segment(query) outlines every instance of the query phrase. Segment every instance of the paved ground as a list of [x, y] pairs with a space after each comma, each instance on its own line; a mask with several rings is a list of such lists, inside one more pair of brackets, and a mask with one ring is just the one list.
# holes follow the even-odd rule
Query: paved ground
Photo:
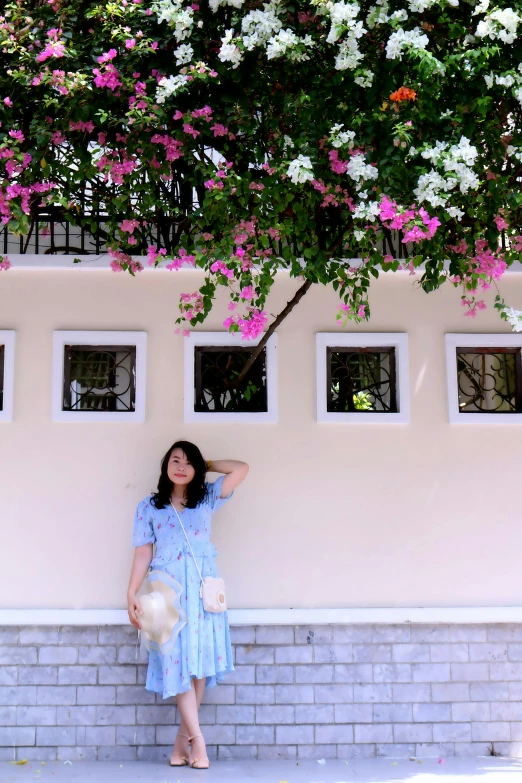
[[332, 760], [321, 764], [316, 761], [237, 761], [214, 761], [208, 770], [194, 770], [189, 768], [173, 769], [164, 764], [141, 762], [75, 762], [71, 763], [47, 762], [44, 766], [35, 761], [19, 767], [0, 761], [0, 783], [17, 783], [21, 781], [35, 780], [59, 783], [66, 781], [73, 783], [160, 783], [185, 783], [199, 780], [210, 783], [435, 783], [435, 778], [454, 783], [522, 783], [522, 759], [496, 757], [446, 758], [441, 765], [436, 758], [419, 761], [380, 759], [340, 761]]

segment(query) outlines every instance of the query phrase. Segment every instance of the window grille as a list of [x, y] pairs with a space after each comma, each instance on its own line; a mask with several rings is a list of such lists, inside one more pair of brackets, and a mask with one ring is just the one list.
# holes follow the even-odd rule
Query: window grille
[[4, 411], [4, 378], [5, 372], [4, 368], [5, 362], [5, 346], [0, 344], [0, 411]]
[[107, 346], [65, 345], [64, 353], [63, 411], [134, 411], [136, 392], [136, 346]]
[[266, 364], [266, 349], [264, 348], [251, 366], [242, 382], [236, 387], [230, 386], [228, 379], [234, 379], [239, 375], [254, 349], [236, 346], [194, 346], [194, 412], [264, 412], [268, 411]]
[[456, 347], [456, 353], [459, 413], [494, 413], [522, 413], [522, 367], [520, 347]]
[[396, 368], [395, 347], [351, 347], [327, 347], [327, 412], [376, 413], [397, 413]]

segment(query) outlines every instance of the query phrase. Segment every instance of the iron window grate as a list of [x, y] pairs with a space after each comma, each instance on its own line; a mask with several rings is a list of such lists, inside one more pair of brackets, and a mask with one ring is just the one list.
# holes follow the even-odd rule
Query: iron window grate
[[109, 346], [65, 345], [64, 350], [63, 411], [134, 411], [136, 391], [136, 346]]
[[491, 414], [504, 413], [522, 413], [522, 364], [520, 347], [499, 348], [477, 347], [456, 347], [456, 354], [459, 413], [487, 413]]
[[195, 395], [194, 412], [267, 412], [268, 408], [266, 366], [266, 349], [264, 348], [251, 366], [242, 382], [236, 388], [230, 384], [238, 377], [253, 352], [253, 348], [238, 346], [194, 346], [194, 389]]
[[374, 413], [398, 413], [396, 381], [396, 356], [394, 347], [327, 347], [327, 412]]

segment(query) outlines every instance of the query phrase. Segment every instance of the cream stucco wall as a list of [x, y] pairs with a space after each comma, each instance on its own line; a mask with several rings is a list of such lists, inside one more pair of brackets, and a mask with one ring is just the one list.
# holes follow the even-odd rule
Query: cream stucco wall
[[[203, 277], [193, 269], [174, 273], [148, 271], [136, 277], [76, 268], [62, 271], [11, 270], [0, 278], [0, 329], [16, 329], [14, 422], [0, 425], [0, 582], [2, 607], [47, 608], [123, 607], [132, 557], [131, 532], [135, 504], [156, 486], [160, 457], [176, 438], [196, 441], [206, 458], [236, 458], [249, 462], [251, 472], [230, 501], [213, 517], [213, 537], [232, 608], [271, 607], [517, 606], [522, 603], [519, 559], [522, 543], [520, 517], [521, 425], [449, 426], [447, 413], [444, 332], [510, 332], [490, 306], [474, 321], [464, 318], [457, 291], [448, 287], [427, 297], [406, 274], [384, 276], [371, 287], [372, 323], [350, 330], [409, 332], [411, 415], [410, 425], [317, 424], [316, 419], [315, 332], [339, 330], [335, 318], [338, 299], [334, 290], [315, 287], [278, 329], [279, 424], [183, 423], [183, 338], [173, 334], [179, 292], [196, 290]], [[56, 329], [145, 330], [148, 335], [146, 423], [142, 424], [51, 422], [52, 331]], [[270, 313], [279, 312], [300, 284], [282, 272], [267, 307]], [[513, 305], [522, 303], [522, 275], [512, 273], [502, 284]], [[223, 295], [202, 330], [221, 330], [226, 309]]]

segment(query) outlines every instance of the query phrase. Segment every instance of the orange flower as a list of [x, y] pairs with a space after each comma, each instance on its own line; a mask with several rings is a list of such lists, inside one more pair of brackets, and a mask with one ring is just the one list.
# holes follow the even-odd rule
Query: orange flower
[[416, 100], [416, 92], [409, 88], [403, 86], [398, 89], [389, 96], [391, 101], [399, 102], [411, 100], [412, 101]]

